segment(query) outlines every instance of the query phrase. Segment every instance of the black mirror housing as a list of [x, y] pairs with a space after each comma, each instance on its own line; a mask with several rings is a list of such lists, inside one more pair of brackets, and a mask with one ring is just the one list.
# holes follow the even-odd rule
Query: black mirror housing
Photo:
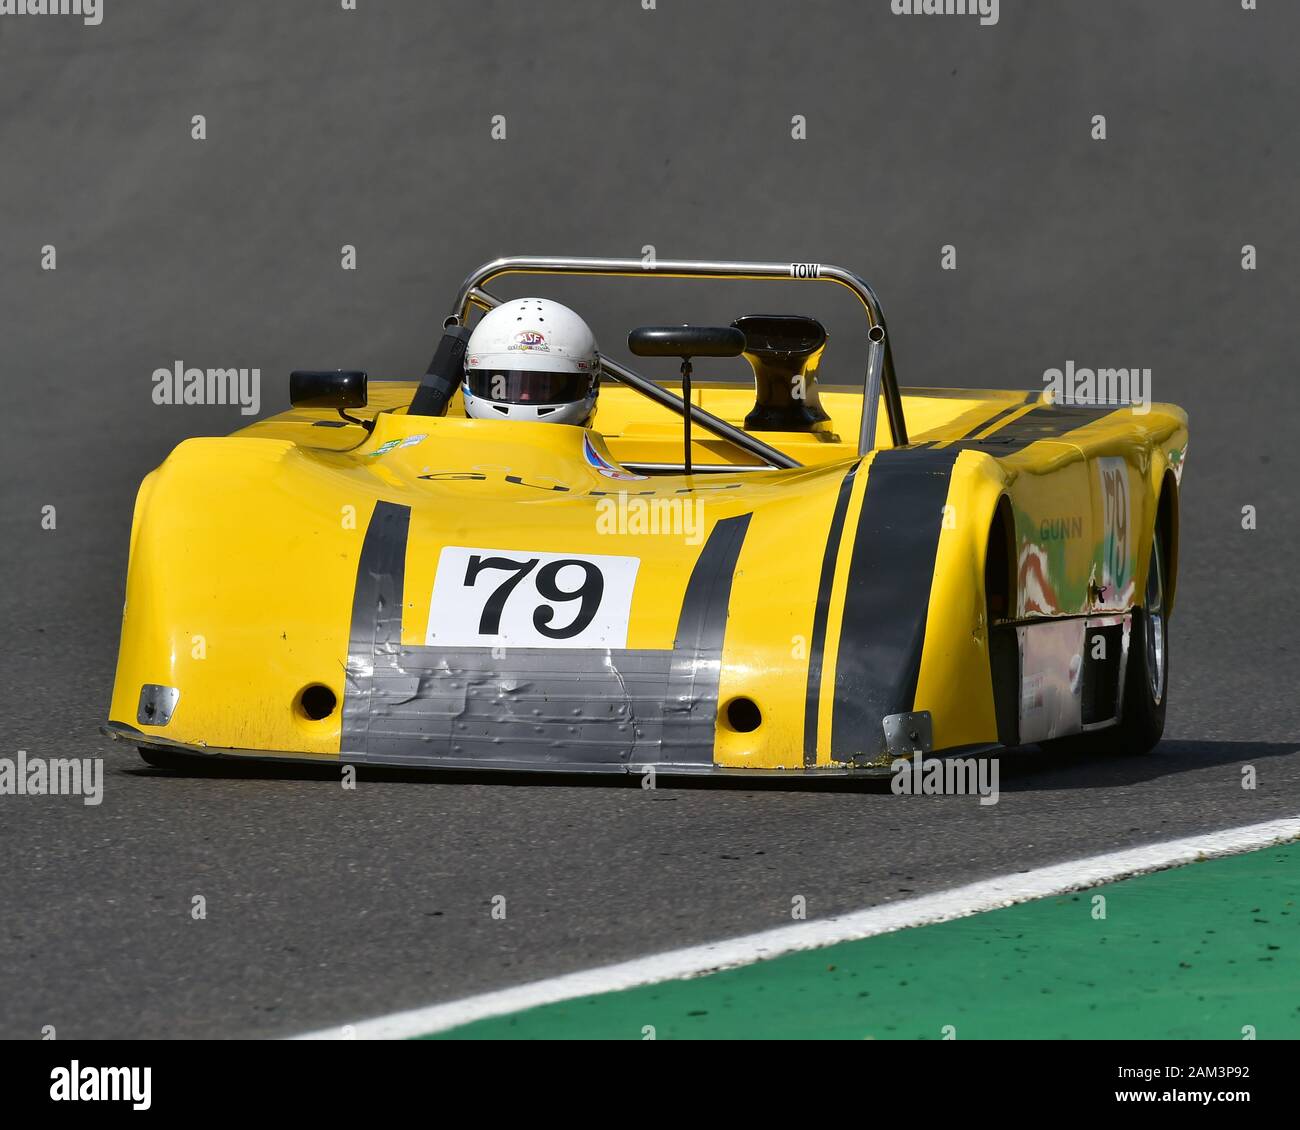
[[738, 357], [745, 351], [746, 339], [742, 330], [732, 326], [703, 326], [681, 325], [677, 326], [649, 326], [635, 329], [628, 334], [628, 348], [634, 355], [648, 357]]

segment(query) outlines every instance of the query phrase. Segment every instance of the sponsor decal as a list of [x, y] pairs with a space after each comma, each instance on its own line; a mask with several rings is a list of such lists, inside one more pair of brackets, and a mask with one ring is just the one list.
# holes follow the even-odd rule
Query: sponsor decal
[[583, 451], [586, 462], [600, 474], [609, 478], [622, 481], [638, 481], [645, 480], [648, 476], [631, 473], [603, 458], [595, 449], [589, 437], [584, 435]]
[[1171, 449], [1168, 456], [1169, 464], [1174, 473], [1176, 484], [1181, 485], [1182, 474], [1186, 455], [1187, 445], [1180, 449]]
[[1081, 516], [1044, 519], [1040, 522], [1039, 537], [1040, 541], [1059, 540], [1065, 540], [1082, 536], [1083, 532], [1083, 520]]
[[1027, 542], [1021, 548], [1018, 564], [1018, 589], [1020, 604], [1018, 611], [1020, 617], [1037, 614], [1054, 615], [1058, 613], [1058, 597], [1050, 577], [1050, 562], [1047, 554], [1041, 547]]
[[[433, 482], [501, 482], [518, 487], [555, 493], [571, 493], [573, 488], [551, 477], [527, 472], [514, 472], [507, 468], [481, 464], [470, 469], [429, 471], [419, 474], [418, 479]], [[653, 487], [635, 492], [636, 495], [652, 496], [701, 494], [742, 489], [741, 482], [717, 483], [710, 482], [687, 487]], [[607, 491], [593, 488], [579, 493], [581, 497], [604, 499], [628, 495], [627, 490]], [[620, 471], [618, 476], [642, 481], [647, 477]]]
[[415, 446], [427, 438], [427, 433], [419, 433], [400, 439], [389, 440], [382, 444], [374, 451], [369, 454], [368, 458], [374, 458], [388, 453], [397, 449]]
[[549, 346], [543, 333], [535, 330], [529, 330], [518, 333], [515, 338], [515, 343], [508, 347], [511, 351], [536, 351], [549, 352]]
[[1131, 504], [1127, 464], [1122, 457], [1104, 457], [1097, 460], [1103, 511], [1102, 566], [1102, 591], [1107, 599], [1113, 602], [1125, 602], [1129, 598], [1132, 581], [1132, 560], [1134, 548], [1131, 542]]

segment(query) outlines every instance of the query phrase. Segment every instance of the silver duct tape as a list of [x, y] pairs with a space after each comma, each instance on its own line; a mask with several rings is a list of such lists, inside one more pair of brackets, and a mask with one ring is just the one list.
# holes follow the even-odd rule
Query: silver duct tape
[[690, 573], [673, 650], [507, 648], [401, 646], [401, 625], [410, 508], [379, 501], [368, 525], [358, 566], [344, 697], [341, 755], [347, 760], [391, 764], [432, 765], [453, 762], [517, 768], [604, 768], [670, 764], [704, 768], [712, 765], [721, 661], [732, 578], [751, 515], [726, 518], [716, 523]]
[[365, 749], [353, 751], [375, 761], [421, 763], [442, 758], [582, 765], [607, 762], [626, 765], [657, 762], [662, 749], [665, 705], [673, 652], [664, 651], [602, 651], [513, 648], [493, 653], [491, 649], [412, 647], [376, 661], [371, 681]]

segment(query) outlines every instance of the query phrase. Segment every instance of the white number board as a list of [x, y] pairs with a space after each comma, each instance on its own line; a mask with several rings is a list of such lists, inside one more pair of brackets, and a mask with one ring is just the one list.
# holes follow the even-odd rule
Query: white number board
[[448, 546], [441, 550], [432, 594], [426, 644], [433, 646], [521, 646], [551, 648], [626, 648], [631, 601], [640, 559], [611, 555], [570, 554]]

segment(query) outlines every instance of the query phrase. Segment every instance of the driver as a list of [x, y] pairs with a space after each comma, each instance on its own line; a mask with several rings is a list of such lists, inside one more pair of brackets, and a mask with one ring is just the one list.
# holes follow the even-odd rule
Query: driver
[[504, 303], [486, 313], [472, 332], [466, 347], [465, 379], [462, 390], [467, 418], [540, 421], [587, 426], [594, 412], [598, 392], [599, 358], [595, 337], [583, 319], [566, 306], [546, 299], [524, 298]]

